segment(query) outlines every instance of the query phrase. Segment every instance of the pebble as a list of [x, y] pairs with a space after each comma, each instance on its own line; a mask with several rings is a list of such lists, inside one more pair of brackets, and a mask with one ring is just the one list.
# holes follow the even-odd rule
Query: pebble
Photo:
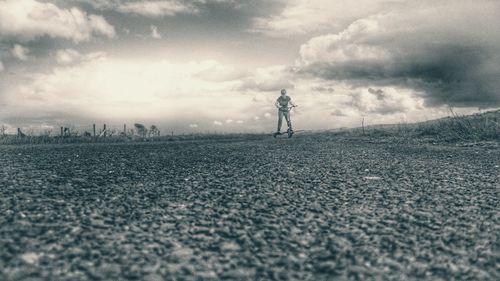
[[34, 264], [38, 262], [40, 256], [36, 253], [32, 252], [29, 252], [22, 255], [21, 254], [21, 259], [25, 262], [29, 264]]

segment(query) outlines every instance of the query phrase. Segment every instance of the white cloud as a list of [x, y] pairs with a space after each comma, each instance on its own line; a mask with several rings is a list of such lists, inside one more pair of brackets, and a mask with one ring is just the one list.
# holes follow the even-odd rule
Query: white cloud
[[424, 107], [424, 99], [411, 90], [391, 87], [387, 87], [383, 89], [377, 89], [369, 88], [360, 89], [356, 92], [351, 94], [351, 100], [349, 103], [350, 107], [356, 109], [363, 114], [369, 113], [384, 114], [390, 114], [402, 112], [408, 112], [423, 109]]
[[68, 48], [70, 49], [63, 49], [57, 50], [56, 55], [55, 53], [55, 58], [58, 64], [65, 65], [67, 65], [91, 61], [106, 57], [106, 53], [102, 52], [95, 52], [83, 54], [77, 51], [77, 50], [72, 49]]
[[331, 34], [315, 37], [309, 40], [307, 44], [303, 44], [300, 49], [300, 59], [299, 63], [304, 64], [312, 64], [321, 61], [325, 61], [331, 63], [337, 63], [356, 60], [380, 60], [387, 59], [389, 55], [388, 51], [384, 48], [380, 46], [368, 44], [364, 44], [363, 41], [358, 42], [357, 39], [380, 32], [382, 27], [380, 27], [375, 17], [368, 19], [361, 19], [356, 21], [343, 31], [337, 34]]
[[220, 121], [216, 120], [212, 122], [214, 123], [213, 124], [217, 126], [221, 126], [224, 124]]
[[43, 36], [66, 38], [78, 42], [89, 40], [93, 34], [103, 35], [109, 37], [115, 37], [115, 29], [101, 16], [86, 13], [77, 8], [63, 9], [51, 3], [40, 2], [33, 0], [6, 0], [0, 2], [0, 36], [11, 37], [23, 41], [28, 41]]
[[141, 120], [178, 120], [178, 122], [200, 122], [204, 120], [225, 120], [225, 116], [235, 116], [240, 119], [244, 117], [243, 111], [250, 102], [250, 97], [235, 94], [233, 89], [237, 82], [233, 81], [212, 82], [197, 78], [196, 74], [212, 66], [215, 62], [199, 62], [173, 63], [166, 61], [152, 61], [112, 58], [101, 53], [81, 55], [80, 59], [72, 63], [59, 65], [52, 70], [40, 73], [30, 73], [21, 78], [25, 83], [17, 83], [13, 80], [1, 89], [2, 99], [14, 107], [26, 112], [35, 107], [37, 112], [61, 113], [61, 108], [77, 116], [91, 116], [98, 118], [120, 119], [125, 117]]
[[226, 122], [226, 124], [230, 124], [234, 122], [232, 119], [228, 119], [224, 122]]
[[290, 67], [283, 65], [276, 65], [263, 68], [258, 68], [249, 76], [242, 80], [238, 87], [239, 90], [246, 91], [255, 91], [259, 92], [274, 91], [278, 91], [283, 88], [290, 89], [294, 87], [293, 82], [292, 84], [293, 78], [291, 75], [291, 71]]
[[73, 49], [61, 49], [56, 52], [56, 61], [60, 64], [69, 64], [74, 62], [80, 59], [81, 58], [81, 54], [77, 51]]
[[243, 70], [238, 69], [234, 67], [227, 65], [223, 65], [213, 60], [208, 60], [204, 62], [207, 66], [205, 69], [196, 74], [196, 77], [207, 81], [218, 82], [228, 81], [232, 81], [240, 79], [246, 76], [251, 75]]
[[308, 34], [312, 32], [317, 32], [341, 28], [353, 20], [367, 16], [376, 12], [383, 7], [386, 7], [392, 3], [398, 4], [400, 2], [404, 2], [404, 0], [360, 0], [356, 1], [342, 0], [292, 0], [288, 1], [282, 1], [286, 4], [284, 9], [279, 14], [268, 17], [260, 18], [255, 18], [251, 31], [263, 33], [272, 36], [282, 37], [283, 36]]
[[198, 124], [189, 124], [189, 127], [192, 128], [198, 128]]
[[237, 120], [236, 123], [238, 124], [242, 124], [245, 122], [242, 120]]
[[162, 36], [159, 31], [157, 26], [152, 25], [150, 26], [151, 32], [151, 37], [155, 39], [161, 39], [162, 37]]
[[21, 45], [17, 44], [15, 44], [13, 48], [11, 50], [12, 55], [17, 59], [23, 61], [29, 60], [28, 59], [28, 55], [30, 51], [29, 49]]

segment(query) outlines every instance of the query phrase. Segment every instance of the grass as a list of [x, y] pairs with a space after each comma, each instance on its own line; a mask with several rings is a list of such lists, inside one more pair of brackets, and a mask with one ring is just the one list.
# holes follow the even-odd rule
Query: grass
[[68, 136], [63, 137], [59, 136], [26, 136], [20, 137], [13, 135], [0, 136], [0, 145], [41, 144], [68, 144], [91, 143], [113, 143], [136, 142], [150, 142], [173, 141], [194, 141], [198, 140], [211, 141], [209, 140], [217, 141], [231, 139], [239, 139], [252, 140], [262, 138], [264, 135], [254, 134], [241, 134], [190, 134], [171, 136], [144, 137], [134, 136], [126, 136], [120, 135], [105, 137]]
[[492, 111], [470, 115], [457, 115], [451, 109], [451, 116], [449, 117], [417, 123], [406, 123], [386, 125], [376, 125], [363, 128], [357, 128], [345, 130], [338, 133], [345, 135], [356, 137], [368, 137], [374, 139], [384, 139], [391, 138], [402, 141], [407, 141], [416, 140], [420, 141], [425, 140], [435, 142], [469, 142], [492, 141], [500, 141], [500, 110]]

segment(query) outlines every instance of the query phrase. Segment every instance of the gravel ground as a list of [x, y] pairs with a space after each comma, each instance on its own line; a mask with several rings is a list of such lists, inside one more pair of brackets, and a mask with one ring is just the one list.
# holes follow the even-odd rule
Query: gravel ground
[[499, 206], [500, 176], [500, 148], [378, 144], [298, 134], [297, 138], [242, 141], [147, 143], [102, 145], [0, 146], [0, 280], [333, 280], [403, 280], [426, 279], [500, 280], [500, 210]]

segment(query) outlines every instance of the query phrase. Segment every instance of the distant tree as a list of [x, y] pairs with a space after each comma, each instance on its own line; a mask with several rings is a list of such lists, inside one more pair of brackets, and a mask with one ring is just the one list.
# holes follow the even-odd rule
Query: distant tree
[[5, 133], [7, 129], [5, 125], [2, 125], [0, 128], [0, 134], [3, 138], [5, 135]]
[[138, 135], [144, 137], [147, 135], [147, 131], [148, 131], [144, 125], [142, 124], [137, 123], [135, 124], [134, 125], [135, 129]]
[[26, 137], [26, 134], [22, 132], [23, 131], [19, 128], [18, 127], [17, 132], [18, 137]]
[[150, 127], [149, 134], [151, 136], [159, 136], [160, 132], [158, 128], [156, 127], [158, 126], [153, 125]]

